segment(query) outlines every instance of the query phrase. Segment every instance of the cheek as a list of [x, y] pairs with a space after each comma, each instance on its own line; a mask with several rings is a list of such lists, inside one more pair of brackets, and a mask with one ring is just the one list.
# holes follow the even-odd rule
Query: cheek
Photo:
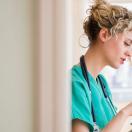
[[113, 55], [116, 54], [117, 56], [123, 53], [124, 49], [123, 44], [122, 44], [118, 42], [119, 43], [116, 42], [112, 44], [111, 43], [111, 47]]
[[129, 52], [131, 57], [132, 57], [132, 50]]
[[123, 49], [122, 45], [119, 45], [121, 44], [116, 42], [114, 43], [115, 42], [111, 43], [110, 47], [109, 45], [109, 50], [107, 54], [107, 58], [108, 57], [110, 62], [116, 61], [117, 62], [120, 58], [121, 56], [122, 58], [123, 53]]
[[117, 55], [122, 54], [123, 51], [121, 47], [115, 47], [114, 49], [113, 47], [113, 52]]

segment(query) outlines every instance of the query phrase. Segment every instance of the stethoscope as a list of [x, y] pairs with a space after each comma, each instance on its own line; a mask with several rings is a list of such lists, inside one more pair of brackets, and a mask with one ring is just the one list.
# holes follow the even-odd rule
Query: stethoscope
[[[113, 104], [106, 90], [105, 86], [102, 81], [100, 76], [98, 75], [97, 79], [99, 80], [103, 93], [105, 98], [109, 104], [109, 107], [110, 105], [112, 112], [113, 110], [114, 115], [114, 117], [117, 113]], [[87, 83], [88, 87], [90, 91], [91, 94], [91, 89], [88, 73], [88, 72], [85, 62], [83, 54], [80, 58], [80, 63], [83, 75]], [[94, 112], [94, 108], [91, 100], [91, 110], [94, 124], [95, 123], [96, 123], [95, 115]]]

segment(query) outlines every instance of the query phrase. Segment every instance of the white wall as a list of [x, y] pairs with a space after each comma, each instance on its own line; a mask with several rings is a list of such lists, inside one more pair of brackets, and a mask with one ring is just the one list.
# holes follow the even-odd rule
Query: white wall
[[33, 17], [34, 7], [33, 0], [1, 0], [0, 3], [0, 132], [33, 132], [34, 130], [33, 126], [34, 124], [34, 66], [33, 68], [34, 62], [34, 31], [33, 27], [34, 21], [34, 15]]

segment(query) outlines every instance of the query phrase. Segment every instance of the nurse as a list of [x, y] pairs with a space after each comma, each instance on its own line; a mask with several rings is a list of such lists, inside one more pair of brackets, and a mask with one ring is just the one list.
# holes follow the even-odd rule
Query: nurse
[[108, 132], [120, 132], [123, 125], [127, 118], [132, 115], [132, 103], [129, 104], [117, 113], [116, 108], [113, 104], [111, 92], [104, 76], [100, 74], [103, 68], [108, 65], [116, 69], [120, 67], [127, 59], [131, 57], [132, 37], [132, 13], [125, 8], [120, 6], [116, 6], [112, 5], [105, 1], [101, 0], [95, 0], [95, 2], [92, 6], [90, 10], [89, 15], [85, 20], [83, 26], [85, 33], [89, 39], [89, 47], [85, 55], [80, 57], [80, 63], [72, 67], [72, 132], [91, 132], [95, 131]]

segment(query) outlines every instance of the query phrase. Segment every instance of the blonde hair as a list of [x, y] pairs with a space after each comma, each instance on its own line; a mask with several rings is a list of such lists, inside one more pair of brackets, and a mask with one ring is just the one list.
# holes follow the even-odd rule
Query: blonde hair
[[90, 10], [87, 11], [90, 11], [88, 16], [87, 17], [84, 21], [83, 26], [85, 34], [87, 35], [90, 41], [91, 42], [96, 40], [99, 33], [102, 28], [107, 28], [109, 32], [110, 35], [113, 36], [118, 35], [116, 34], [121, 33], [125, 31], [131, 31], [132, 29], [132, 12], [121, 6], [113, 5], [112, 5], [104, 0], [95, 0], [93, 5], [92, 5]]

